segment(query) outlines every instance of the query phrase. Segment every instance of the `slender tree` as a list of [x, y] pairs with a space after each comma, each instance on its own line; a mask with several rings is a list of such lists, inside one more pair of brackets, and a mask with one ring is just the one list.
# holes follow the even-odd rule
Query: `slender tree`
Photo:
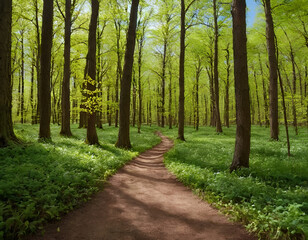
[[0, 148], [8, 145], [10, 141], [16, 141], [17, 139], [15, 135], [13, 130], [12, 115], [12, 96], [11, 73], [11, 47], [12, 7], [12, 0], [2, 0], [0, 3], [0, 66]]
[[219, 97], [219, 90], [218, 71], [218, 37], [219, 39], [218, 24], [217, 8], [216, 4], [217, 0], [213, 0], [214, 23], [214, 83], [215, 99], [216, 127], [216, 132], [218, 133], [222, 133], [222, 129], [220, 116]]
[[185, 6], [185, 0], [181, 0], [181, 17], [180, 44], [180, 48], [179, 69], [179, 100], [178, 121], [178, 139], [185, 141], [184, 134], [185, 114], [184, 115], [185, 110], [184, 106], [185, 102], [185, 51], [186, 46], [185, 45], [186, 29], [187, 31], [186, 20], [186, 15], [189, 9], [195, 1], [195, 0], [190, 1], [190, 3]]
[[275, 42], [274, 37], [275, 37], [273, 20], [272, 16], [271, 1], [269, 0], [263, 0], [264, 9], [265, 11], [266, 24], [266, 28], [267, 48], [269, 61], [270, 79], [269, 96], [270, 104], [270, 120], [271, 138], [274, 140], [278, 140], [279, 131], [278, 126], [279, 128], [278, 119], [278, 81], [277, 68], [278, 64], [277, 63]]
[[50, 77], [51, 61], [51, 53], [53, 33], [53, 0], [44, 0], [43, 11], [42, 38], [41, 36], [42, 42], [41, 48], [42, 46], [41, 53], [41, 62], [40, 67], [41, 65], [40, 80], [40, 97], [39, 101], [40, 109], [40, 123], [39, 138], [42, 140], [49, 139], [51, 138], [50, 133], [50, 127], [51, 105]]
[[96, 38], [97, 22], [99, 11], [99, 4], [98, 0], [92, 0], [92, 10], [90, 24], [89, 28], [88, 45], [88, 57], [87, 82], [87, 95], [88, 115], [87, 136], [86, 143], [91, 144], [89, 145], [99, 144], [96, 129], [96, 110], [97, 106], [96, 99], [96, 45]]
[[70, 61], [71, 29], [71, 0], [66, 0], [65, 3], [65, 24], [64, 57], [64, 70], [62, 88], [62, 121], [60, 134], [68, 137], [72, 135], [70, 127], [70, 63], [71, 59]]
[[237, 125], [236, 134], [236, 140], [233, 161], [230, 167], [231, 172], [241, 167], [249, 167], [250, 142], [251, 122], [250, 115], [249, 92], [248, 74], [247, 61], [247, 49], [246, 26], [246, 4], [245, 0], [233, 0], [232, 6], [233, 32], [234, 77], [235, 87], [236, 109], [236, 121]]
[[116, 145], [117, 147], [122, 148], [131, 148], [130, 137], [129, 130], [130, 130], [129, 126], [130, 120], [129, 121], [130, 115], [130, 97], [131, 89], [132, 71], [134, 58], [134, 54], [136, 39], [136, 30], [138, 10], [139, 0], [132, 0], [130, 15], [130, 19], [129, 26], [127, 34], [127, 39], [125, 57], [124, 62], [123, 75], [121, 81], [120, 104], [120, 115], [118, 139]]

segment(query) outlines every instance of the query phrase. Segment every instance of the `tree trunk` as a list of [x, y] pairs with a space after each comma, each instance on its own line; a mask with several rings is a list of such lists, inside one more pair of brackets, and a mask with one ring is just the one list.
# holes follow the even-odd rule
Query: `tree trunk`
[[167, 51], [167, 41], [165, 38], [164, 45], [163, 55], [162, 70], [162, 81], [161, 90], [162, 88], [161, 95], [161, 127], [164, 127], [165, 123], [165, 91], [166, 73], [166, 67], [167, 57], [166, 59]]
[[21, 110], [20, 108], [21, 114], [21, 122], [23, 125], [24, 121], [24, 84], [25, 78], [24, 80], [25, 75], [24, 62], [24, 30], [21, 30]]
[[196, 77], [195, 94], [195, 116], [196, 118], [195, 123], [195, 127], [198, 132], [199, 128], [200, 116], [199, 111], [199, 82], [202, 69], [200, 56], [198, 59], [198, 62], [196, 66]]
[[12, 0], [2, 0], [0, 3], [0, 66], [0, 127], [0, 148], [5, 147], [9, 145], [10, 141], [16, 141], [17, 139], [15, 135], [13, 130], [12, 115], [12, 103], [11, 62], [11, 43], [12, 9]]
[[41, 61], [41, 47], [40, 36], [39, 17], [38, 0], [35, 0], [35, 19], [36, 35], [37, 53], [36, 65], [37, 81], [37, 107], [36, 118], [35, 123], [38, 124], [40, 120], [39, 118], [40, 114], [39, 112], [40, 110], [40, 77], [41, 65], [40, 67]]
[[115, 94], [115, 100], [116, 104], [115, 115], [115, 127], [118, 127], [119, 111], [119, 81], [121, 80], [122, 76], [122, 68], [121, 66], [122, 58], [120, 50], [121, 29], [121, 24], [119, 21], [115, 21], [116, 34], [117, 40], [117, 73], [116, 77]]
[[279, 131], [278, 114], [278, 96], [277, 73], [277, 65], [276, 50], [274, 38], [275, 37], [274, 28], [271, 10], [271, 5], [270, 0], [263, 0], [266, 20], [266, 28], [267, 46], [269, 62], [270, 74], [270, 85], [269, 89], [270, 109], [270, 120], [271, 138], [274, 140], [278, 140]]
[[226, 71], [227, 69], [227, 75], [225, 87], [225, 105], [224, 118], [226, 127], [229, 128], [229, 96], [230, 78], [230, 67], [231, 69], [230, 62], [230, 57], [229, 46], [229, 42], [226, 49], [226, 62], [227, 66]]
[[88, 45], [88, 61], [87, 94], [87, 101], [90, 102], [88, 109], [88, 117], [87, 136], [86, 143], [91, 144], [89, 145], [99, 144], [96, 129], [96, 111], [97, 107], [96, 90], [96, 38], [97, 22], [99, 11], [99, 4], [98, 0], [92, 0], [92, 10], [90, 24], [89, 28]]
[[30, 97], [31, 113], [31, 123], [32, 125], [35, 124], [35, 117], [36, 119], [35, 112], [34, 95], [34, 76], [35, 60], [35, 51], [33, 50], [32, 56], [31, 73], [31, 80], [30, 93]]
[[231, 172], [241, 167], [249, 167], [250, 142], [251, 122], [250, 116], [249, 93], [248, 75], [247, 60], [247, 49], [246, 26], [246, 4], [245, 0], [233, 0], [232, 7], [233, 31], [233, 39], [234, 61], [234, 75], [235, 87], [236, 109], [236, 120], [237, 124], [235, 149], [234, 154], [233, 161], [230, 167]]
[[53, 0], [44, 0], [43, 14], [42, 35], [41, 39], [42, 39], [41, 59], [40, 88], [40, 97], [39, 101], [40, 109], [40, 122], [39, 139], [44, 140], [51, 139], [50, 132], [50, 127], [51, 105], [51, 98], [50, 79], [51, 57], [51, 53], [53, 33]]
[[261, 61], [260, 52], [259, 55], [259, 62], [261, 74], [262, 79], [263, 93], [264, 109], [264, 114], [265, 126], [268, 127], [269, 127], [268, 110], [267, 90], [266, 87], [264, 78], [262, 65]]
[[213, 0], [214, 23], [214, 85], [215, 95], [216, 123], [216, 132], [218, 133], [222, 133], [222, 129], [220, 116], [219, 99], [219, 90], [218, 71], [218, 39], [219, 35], [218, 30], [218, 25], [217, 21], [218, 21], [217, 13], [216, 0]]
[[142, 85], [141, 81], [142, 77], [142, 62], [143, 50], [143, 46], [145, 30], [143, 27], [142, 31], [142, 35], [140, 39], [139, 40], [139, 45], [138, 64], [138, 88], [139, 104], [138, 121], [138, 133], [142, 132], [141, 131], [142, 117], [142, 98], [143, 100], [142, 93]]
[[71, 30], [71, 0], [66, 0], [65, 3], [65, 32], [64, 53], [64, 72], [63, 77], [64, 75], [62, 86], [62, 121], [60, 134], [68, 137], [72, 136], [72, 135], [70, 127], [70, 52]]
[[138, 10], [139, 0], [132, 0], [129, 26], [127, 34], [127, 39], [125, 57], [123, 72], [123, 75], [121, 81], [120, 106], [120, 124], [117, 143], [116, 142], [116, 146], [120, 148], [131, 148], [130, 137], [129, 131], [130, 131], [129, 121], [130, 115], [130, 97], [131, 89], [132, 71], [134, 58], [134, 54], [136, 38], [136, 29]]
[[184, 79], [185, 77], [184, 72], [185, 74], [185, 36], [186, 32], [185, 19], [186, 13], [185, 4], [185, 0], [181, 0], [181, 24], [180, 45], [180, 49], [179, 70], [179, 101], [178, 122], [178, 139], [185, 141], [184, 134], [184, 127], [185, 113], [184, 111], [185, 97], [184, 93], [185, 89]]
[[169, 114], [168, 120], [169, 118], [169, 129], [172, 129], [172, 75], [171, 68], [170, 66], [169, 73], [169, 79], [170, 77], [169, 82], [169, 104], [168, 108]]
[[260, 104], [259, 97], [258, 88], [257, 79], [256, 72], [254, 69], [254, 79], [256, 90], [256, 98], [257, 102], [258, 118], [258, 122], [261, 127], [262, 125], [261, 119]]
[[108, 125], [111, 126], [112, 124], [111, 119], [111, 115], [110, 100], [110, 85], [108, 85], [107, 88], [107, 115]]
[[133, 127], [135, 127], [136, 119], [136, 103], [137, 97], [136, 99], [137, 90], [136, 83], [135, 72], [134, 70], [133, 83], [133, 105], [132, 103], [133, 107], [132, 122]]

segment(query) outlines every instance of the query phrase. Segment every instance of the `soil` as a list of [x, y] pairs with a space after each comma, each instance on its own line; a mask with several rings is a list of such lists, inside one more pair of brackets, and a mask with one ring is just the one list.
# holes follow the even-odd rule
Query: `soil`
[[38, 235], [31, 238], [34, 240], [38, 239], [51, 240], [111, 240], [115, 239], [124, 240], [136, 239], [152, 240], [156, 239], [163, 240], [191, 240], [195, 239], [210, 240], [255, 240], [255, 237], [247, 233], [242, 225], [230, 222], [227, 218], [207, 203], [201, 200], [182, 184], [177, 181], [176, 177], [167, 171], [163, 163], [163, 154], [173, 147], [173, 141], [160, 134], [162, 142], [153, 148], [141, 154], [124, 167], [108, 181], [103, 191], [98, 193], [87, 203], [63, 217], [61, 221], [47, 225], [44, 236]]

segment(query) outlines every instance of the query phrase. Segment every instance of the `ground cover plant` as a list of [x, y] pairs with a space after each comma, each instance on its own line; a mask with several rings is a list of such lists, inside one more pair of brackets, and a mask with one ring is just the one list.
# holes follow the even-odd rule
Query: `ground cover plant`
[[[165, 163], [168, 169], [175, 174], [180, 181], [193, 189], [202, 197], [211, 202], [215, 206], [222, 209], [226, 213], [231, 215], [235, 220], [243, 222], [249, 230], [257, 233], [260, 239], [304, 239], [308, 237], [308, 138], [307, 128], [301, 128], [298, 136], [291, 134], [291, 150], [292, 156], [288, 159], [283, 128], [280, 129], [281, 136], [279, 142], [269, 140], [268, 128], [252, 126], [252, 138], [250, 161], [250, 168], [239, 170], [230, 174], [229, 169], [233, 155], [235, 138], [235, 126], [225, 130], [223, 134], [216, 134], [214, 129], [209, 127], [203, 127], [198, 131], [187, 127], [185, 133], [187, 142], [175, 140], [176, 144], [173, 150], [166, 154]], [[165, 129], [163, 133], [176, 140], [177, 134], [177, 129], [169, 130]]]
[[70, 138], [59, 137], [60, 127], [56, 125], [51, 125], [52, 137], [52, 142], [43, 143], [37, 143], [38, 126], [26, 125], [15, 125], [16, 135], [25, 143], [0, 149], [0, 163], [1, 167], [0, 176], [0, 239], [20, 239], [26, 234], [41, 229], [44, 222], [54, 219], [59, 219], [62, 214], [67, 212], [77, 205], [89, 199], [91, 195], [99, 189], [109, 176], [140, 152], [144, 151], [159, 143], [160, 138], [153, 134], [153, 128], [143, 126], [142, 133], [138, 135], [136, 127], [131, 129], [131, 141], [133, 146], [133, 150], [124, 150], [116, 148], [114, 144], [117, 138], [118, 128], [104, 126], [104, 130], [98, 129], [98, 134], [100, 141], [100, 146], [91, 146], [84, 144], [86, 131], [75, 126], [71, 127], [74, 137]]

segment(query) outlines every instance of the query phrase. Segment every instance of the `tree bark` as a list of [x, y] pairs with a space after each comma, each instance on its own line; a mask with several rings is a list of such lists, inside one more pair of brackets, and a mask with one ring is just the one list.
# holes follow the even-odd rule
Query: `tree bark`
[[24, 64], [25, 66], [24, 55], [24, 30], [21, 30], [21, 104], [20, 108], [21, 114], [21, 124], [25, 123], [24, 122], [24, 95], [25, 77], [25, 71]]
[[115, 21], [116, 34], [117, 40], [117, 67], [115, 91], [115, 100], [116, 104], [115, 115], [115, 127], [118, 127], [119, 113], [119, 108], [118, 110], [119, 104], [119, 81], [121, 80], [122, 76], [122, 66], [121, 68], [122, 56], [120, 50], [121, 29], [121, 25], [120, 21]]
[[254, 79], [256, 90], [255, 88], [256, 92], [257, 107], [258, 113], [258, 122], [261, 127], [262, 125], [261, 119], [260, 104], [259, 97], [258, 86], [256, 72], [254, 69]]
[[64, 54], [64, 75], [62, 86], [62, 121], [60, 134], [68, 137], [72, 136], [72, 135], [70, 127], [70, 53], [71, 31], [71, 0], [66, 0], [65, 5], [65, 33]]
[[0, 2], [0, 66], [0, 148], [5, 147], [9, 145], [11, 141], [17, 141], [16, 137], [13, 130], [12, 115], [12, 103], [11, 70], [11, 42], [12, 20], [12, 0], [5, 0]]
[[225, 87], [225, 105], [224, 118], [226, 127], [229, 128], [229, 109], [229, 96], [230, 78], [230, 67], [231, 69], [230, 62], [230, 57], [229, 46], [229, 42], [226, 49], [225, 48], [226, 54], [226, 62], [227, 66], [226, 71], [227, 69], [227, 75]]
[[37, 81], [37, 108], [35, 124], [39, 123], [40, 119], [39, 120], [40, 112], [39, 114], [40, 108], [40, 81], [41, 65], [40, 67], [41, 61], [41, 43], [40, 36], [39, 17], [38, 0], [35, 0], [35, 19], [36, 35], [37, 53], [36, 65]]
[[168, 118], [169, 120], [169, 129], [172, 129], [172, 74], [171, 67], [170, 65], [169, 74], [169, 104], [168, 108], [169, 114]]
[[129, 121], [130, 115], [130, 97], [131, 89], [132, 71], [134, 58], [134, 54], [136, 39], [136, 30], [138, 10], [139, 0], [132, 0], [129, 26], [127, 34], [127, 39], [125, 57], [123, 72], [123, 75], [121, 81], [120, 104], [120, 115], [118, 139], [116, 145], [117, 147], [122, 148], [131, 148], [130, 137], [129, 131], [130, 131]]
[[230, 167], [231, 172], [241, 167], [249, 167], [250, 141], [251, 122], [250, 115], [249, 92], [248, 76], [247, 59], [247, 49], [246, 26], [246, 4], [245, 0], [233, 0], [232, 7], [233, 31], [233, 39], [234, 61], [234, 76], [235, 86], [236, 108], [236, 120], [237, 124], [235, 149], [234, 154], [233, 161]]
[[268, 110], [267, 90], [266, 87], [264, 78], [263, 74], [263, 70], [261, 60], [260, 53], [259, 55], [259, 62], [261, 74], [262, 79], [263, 93], [264, 109], [264, 114], [265, 126], [268, 127], [269, 127]]
[[178, 136], [177, 138], [183, 141], [185, 141], [184, 134], [184, 130], [185, 110], [184, 106], [185, 102], [185, 83], [184, 85], [185, 77], [185, 47], [185, 38], [186, 32], [185, 19], [186, 13], [185, 4], [185, 0], [181, 0], [181, 23], [180, 44], [180, 49], [179, 70], [179, 101], [178, 122]]
[[96, 129], [96, 107], [97, 109], [96, 90], [96, 38], [97, 22], [99, 11], [99, 4], [98, 0], [92, 0], [92, 10], [90, 24], [89, 28], [88, 45], [88, 61], [87, 94], [87, 99], [90, 104], [88, 111], [88, 117], [87, 136], [86, 143], [91, 144], [89, 145], [99, 144]]
[[51, 53], [53, 33], [53, 0], [44, 0], [43, 14], [42, 35], [41, 39], [42, 39], [41, 59], [40, 88], [40, 97], [39, 101], [40, 109], [40, 122], [39, 139], [44, 140], [51, 139], [50, 132], [50, 127], [51, 105], [51, 98], [50, 79], [51, 57]]
[[217, 21], [218, 21], [217, 13], [216, 0], [213, 0], [214, 23], [214, 81], [215, 99], [215, 103], [216, 123], [216, 132], [218, 133], [222, 133], [222, 129], [220, 116], [219, 97], [219, 90], [218, 71], [218, 39], [219, 35], [218, 30], [218, 25]]
[[271, 10], [271, 4], [270, 0], [263, 0], [265, 13], [266, 23], [266, 30], [267, 46], [269, 62], [270, 74], [269, 101], [270, 99], [270, 120], [271, 138], [274, 140], [278, 140], [279, 131], [278, 114], [278, 93], [277, 72], [277, 68], [278, 64], [277, 63], [275, 42], [274, 38], [275, 34], [274, 31], [274, 27]]

